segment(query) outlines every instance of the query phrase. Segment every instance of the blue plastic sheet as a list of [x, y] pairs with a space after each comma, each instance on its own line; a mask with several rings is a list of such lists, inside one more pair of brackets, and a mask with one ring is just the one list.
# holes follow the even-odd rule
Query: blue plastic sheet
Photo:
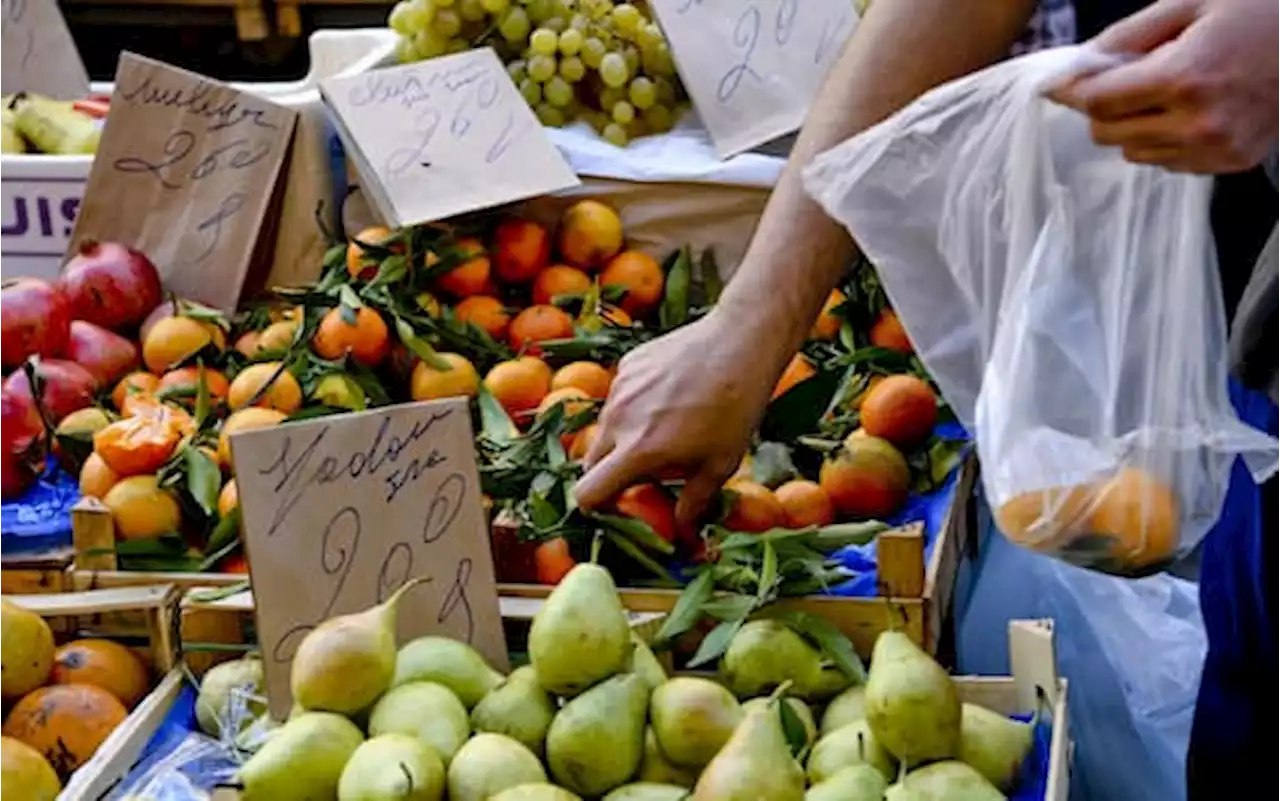
[[[1046, 795], [1048, 778], [1052, 729], [1049, 725], [1041, 723], [1036, 726], [1033, 733], [1033, 745], [1022, 766], [1018, 784], [1009, 796], [1009, 801], [1043, 801]], [[1014, 715], [1014, 719], [1024, 722], [1032, 720], [1032, 715]]]
[[71, 509], [80, 498], [78, 481], [51, 461], [47, 470], [21, 498], [0, 504], [0, 547], [6, 556], [42, 553], [71, 546], [72, 541]]

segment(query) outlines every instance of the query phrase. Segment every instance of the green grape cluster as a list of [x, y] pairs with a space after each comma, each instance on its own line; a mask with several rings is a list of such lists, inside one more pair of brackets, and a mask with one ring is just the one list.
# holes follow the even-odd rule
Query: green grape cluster
[[669, 131], [687, 102], [666, 38], [645, 3], [610, 0], [402, 0], [393, 6], [387, 25], [398, 34], [397, 57], [402, 64], [486, 46], [495, 48], [520, 92], [544, 125], [557, 127], [580, 120], [590, 123], [603, 138], [620, 148], [636, 137]]

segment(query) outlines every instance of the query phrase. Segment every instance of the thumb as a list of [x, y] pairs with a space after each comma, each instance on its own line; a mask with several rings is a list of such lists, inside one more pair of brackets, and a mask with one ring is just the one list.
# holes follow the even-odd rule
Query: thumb
[[714, 495], [720, 490], [724, 481], [737, 464], [738, 460], [713, 457], [703, 462], [697, 473], [686, 481], [677, 500], [676, 515], [678, 522], [682, 524], [692, 524], [696, 522]]
[[606, 503], [636, 480], [648, 468], [648, 464], [634, 455], [628, 448], [616, 447], [596, 463], [579, 479], [574, 488], [575, 499], [579, 506], [589, 509], [598, 507]]
[[1090, 42], [1095, 48], [1105, 53], [1126, 54], [1144, 54], [1175, 38], [1195, 20], [1197, 15], [1196, 3], [1185, 0], [1161, 0], [1108, 27]]

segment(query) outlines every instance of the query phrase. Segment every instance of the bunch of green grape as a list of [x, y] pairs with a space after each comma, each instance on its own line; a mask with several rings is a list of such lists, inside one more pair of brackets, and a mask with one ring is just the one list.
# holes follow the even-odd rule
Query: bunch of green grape
[[544, 125], [558, 127], [581, 119], [590, 123], [604, 139], [620, 148], [636, 137], [669, 131], [687, 103], [665, 36], [643, 2], [616, 2], [612, 0], [401, 0], [392, 8], [387, 24], [398, 34], [397, 57], [402, 64], [486, 46], [496, 49], [521, 93]]

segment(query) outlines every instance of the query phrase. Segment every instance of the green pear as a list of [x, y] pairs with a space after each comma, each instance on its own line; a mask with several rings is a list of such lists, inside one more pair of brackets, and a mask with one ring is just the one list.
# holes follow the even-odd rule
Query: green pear
[[543, 754], [545, 736], [556, 711], [553, 701], [542, 688], [532, 667], [526, 666], [513, 671], [502, 684], [498, 685], [475, 706], [471, 713], [471, 724], [474, 731], [504, 734], [522, 743], [537, 755]]
[[501, 734], [483, 733], [473, 737], [457, 752], [447, 771], [448, 801], [484, 801], [506, 789], [532, 783], [546, 783], [547, 777], [540, 761], [529, 749], [514, 739]]
[[395, 733], [413, 736], [434, 750], [444, 765], [448, 766], [471, 732], [470, 722], [466, 710], [456, 696], [444, 685], [424, 681], [405, 684], [392, 688], [376, 704], [369, 715], [368, 732], [374, 736]]
[[727, 743], [701, 773], [692, 795], [693, 801], [801, 801], [805, 794], [805, 773], [793, 757], [781, 720], [776, 696], [773, 703], [753, 709], [746, 714]]
[[300, 643], [292, 661], [290, 679], [292, 694], [296, 703], [309, 710], [334, 712], [350, 715], [367, 708], [383, 694], [391, 684], [396, 662], [396, 606], [407, 591], [425, 579], [418, 578], [406, 582], [384, 603], [358, 613], [331, 618], [310, 631]]
[[508, 788], [494, 795], [490, 796], [489, 801], [583, 801], [580, 797], [556, 785], [543, 782], [544, 783], [530, 783]]
[[900, 631], [885, 631], [879, 635], [873, 649], [871, 667], [865, 689], [865, 707], [867, 720], [878, 741], [889, 753], [910, 766], [937, 760], [949, 759], [957, 753], [959, 745], [961, 706], [955, 687], [947, 673], [926, 653]]
[[648, 782], [635, 782], [618, 787], [604, 796], [603, 801], [682, 801], [688, 794], [688, 789], [681, 786]]
[[828, 734], [848, 724], [865, 718], [865, 685], [856, 685], [850, 687], [831, 700], [823, 714], [820, 729], [822, 735]]
[[[792, 697], [785, 697], [783, 701], [799, 720], [805, 731], [806, 746], [812, 747], [817, 740], [817, 730], [812, 710], [809, 705], [800, 699]], [[750, 710], [771, 703], [767, 697], [749, 699], [741, 704], [744, 713]]]
[[428, 681], [444, 685], [452, 691], [468, 710], [475, 706], [483, 697], [503, 680], [503, 675], [492, 668], [478, 652], [466, 643], [440, 636], [424, 636], [411, 641], [402, 647], [396, 657], [392, 686], [417, 681]]
[[865, 720], [859, 720], [822, 737], [814, 747], [807, 761], [807, 771], [811, 783], [820, 783], [832, 777], [842, 769], [855, 764], [868, 764], [877, 769], [888, 782], [897, 775], [897, 767], [894, 759], [881, 745]]
[[529, 657], [541, 684], [547, 691], [563, 697], [572, 697], [624, 669], [633, 654], [630, 626], [611, 575], [604, 567], [590, 563], [580, 563], [571, 569], [546, 599], [535, 617], [528, 634]]
[[342, 770], [338, 788], [338, 801], [441, 801], [445, 786], [445, 768], [435, 751], [428, 745], [409, 735], [393, 733], [375, 736], [361, 744], [351, 756]]
[[261, 659], [256, 656], [248, 656], [243, 658], [221, 663], [210, 668], [201, 679], [195, 710], [198, 726], [204, 733], [216, 738], [233, 737], [246, 729], [265, 714], [266, 708], [264, 668]]
[[865, 763], [851, 765], [838, 771], [824, 781], [812, 785], [805, 794], [805, 801], [881, 801], [888, 786], [887, 779], [875, 768]]
[[1022, 766], [1033, 744], [1034, 734], [1033, 724], [1016, 721], [975, 704], [964, 703], [961, 710], [960, 739], [958, 759], [973, 768], [1001, 791], [1010, 793], [1016, 784]]
[[692, 788], [698, 779], [698, 770], [681, 768], [670, 763], [659, 747], [653, 730], [650, 725], [645, 731], [642, 757], [635, 779], [642, 782], [676, 785], [687, 788]]
[[945, 760], [912, 770], [898, 783], [913, 795], [900, 795], [892, 800], [887, 792], [885, 801], [985, 801], [1007, 801], [1005, 796], [973, 768], [958, 760]]
[[815, 702], [826, 701], [838, 695], [853, 684], [853, 679], [832, 664], [825, 664], [821, 667], [817, 683], [804, 695], [808, 699]]
[[677, 677], [664, 682], [651, 693], [649, 709], [651, 724], [661, 751], [672, 764], [687, 768], [700, 768], [706, 765], [726, 743], [743, 716], [742, 708], [735, 697], [721, 685], [709, 679], [692, 677]]
[[300, 715], [286, 723], [252, 756], [238, 769], [237, 778], [242, 787], [239, 797], [245, 801], [288, 801], [318, 798], [335, 798], [344, 765], [364, 740], [364, 736], [352, 722], [341, 715], [325, 712], [309, 712]]
[[598, 797], [628, 781], [636, 772], [642, 756], [646, 713], [649, 701], [649, 689], [643, 678], [633, 674], [621, 674], [609, 678], [572, 699], [556, 715], [546, 736], [546, 760], [552, 776], [557, 783], [582, 796]]
[[777, 620], [762, 619], [748, 622], [741, 627], [731, 640], [722, 658], [721, 669], [726, 686], [740, 698], [749, 698], [767, 694], [785, 682], [792, 682], [791, 693], [805, 698], [819, 686], [822, 676], [822, 661], [819, 652], [798, 634]]
[[633, 650], [630, 663], [626, 671], [640, 675], [653, 690], [667, 680], [666, 672], [661, 663], [645, 641], [633, 631], [631, 635]]

